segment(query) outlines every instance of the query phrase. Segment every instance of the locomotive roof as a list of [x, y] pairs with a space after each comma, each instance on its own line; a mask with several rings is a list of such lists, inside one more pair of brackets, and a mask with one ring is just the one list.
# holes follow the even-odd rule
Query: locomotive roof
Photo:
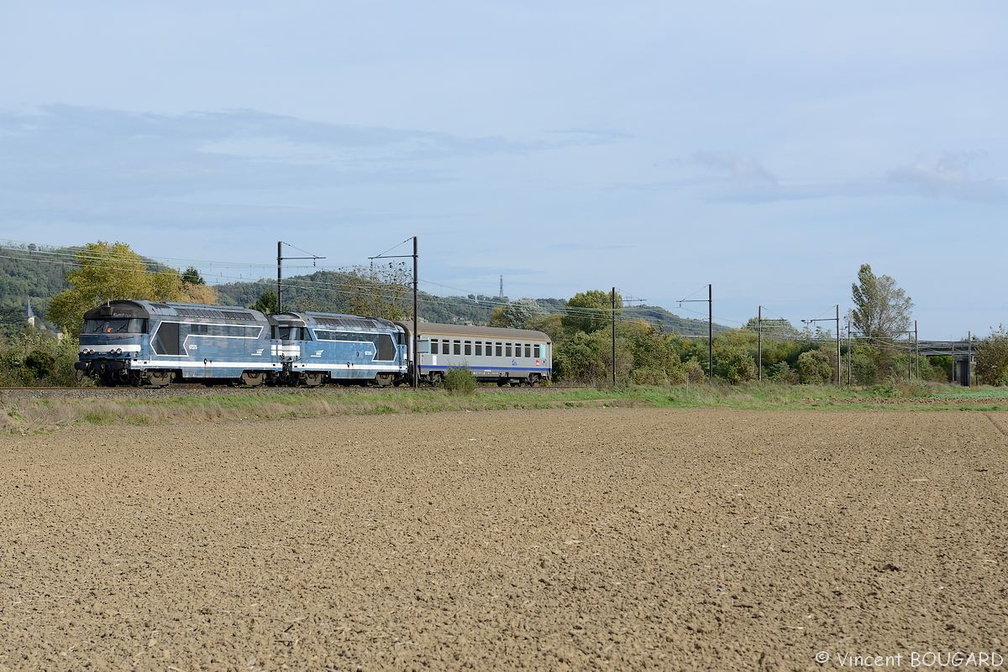
[[261, 312], [239, 306], [217, 306], [171, 302], [156, 302], [140, 300], [114, 300], [85, 312], [85, 319], [165, 317], [173, 317], [196, 322], [212, 321], [230, 323], [265, 322], [266, 318]]
[[388, 330], [396, 328], [394, 323], [380, 318], [364, 317], [354, 315], [316, 312], [291, 312], [271, 315], [274, 321], [281, 322], [285, 319], [293, 319], [302, 321], [306, 326], [325, 327], [353, 331], [370, 331], [376, 329]]
[[541, 331], [528, 330], [471, 325], [461, 325], [419, 322], [418, 327], [418, 333], [422, 336], [457, 336], [475, 338], [480, 337], [498, 339], [551, 341], [549, 336]]

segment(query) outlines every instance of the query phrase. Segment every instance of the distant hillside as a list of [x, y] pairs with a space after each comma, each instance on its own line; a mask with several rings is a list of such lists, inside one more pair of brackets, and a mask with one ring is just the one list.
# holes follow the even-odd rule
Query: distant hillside
[[[52, 248], [29, 245], [21, 247], [0, 246], [0, 331], [8, 333], [25, 323], [29, 300], [36, 315], [43, 318], [51, 297], [67, 288], [65, 274], [75, 266], [74, 255], [79, 248]], [[348, 312], [345, 296], [355, 280], [350, 274], [321, 270], [310, 275], [286, 277], [283, 284], [285, 308], [334, 312]], [[489, 321], [492, 310], [508, 300], [484, 295], [452, 296], [437, 296], [420, 291], [419, 295], [420, 319], [432, 322], [470, 324], [485, 324]], [[660, 327], [664, 332], [695, 336], [707, 335], [707, 321], [679, 317], [660, 307], [636, 306], [624, 308], [621, 319], [641, 319]], [[276, 280], [264, 278], [258, 281], [215, 285], [222, 305], [252, 306], [266, 290], [275, 293]], [[534, 300], [548, 313], [564, 312], [567, 299], [540, 298]], [[161, 270], [161, 265], [148, 259], [150, 270]], [[714, 324], [715, 332], [724, 331], [726, 327]], [[406, 306], [406, 312], [411, 312], [411, 306]]]
[[[310, 275], [287, 278], [283, 281], [284, 309], [347, 312], [345, 296], [355, 281], [352, 275], [331, 271], [320, 271]], [[420, 291], [418, 297], [420, 319], [429, 322], [466, 324], [485, 324], [489, 321], [492, 310], [509, 299], [480, 295], [456, 296], [439, 296]], [[679, 317], [660, 307], [650, 306], [625, 307], [621, 319], [640, 319], [659, 327], [665, 332], [693, 336], [706, 336], [708, 331], [707, 321]], [[222, 304], [252, 306], [265, 291], [276, 292], [276, 281], [274, 279], [216, 285]], [[535, 300], [547, 313], [564, 312], [567, 299], [540, 298]], [[714, 332], [720, 332], [729, 328], [715, 323]]]
[[73, 267], [73, 257], [75, 250], [71, 248], [51, 248], [28, 245], [21, 247], [0, 247], [0, 332], [9, 334], [21, 327], [27, 321], [27, 306], [30, 301], [34, 315], [43, 318], [49, 302], [53, 296], [67, 288], [65, 272]]

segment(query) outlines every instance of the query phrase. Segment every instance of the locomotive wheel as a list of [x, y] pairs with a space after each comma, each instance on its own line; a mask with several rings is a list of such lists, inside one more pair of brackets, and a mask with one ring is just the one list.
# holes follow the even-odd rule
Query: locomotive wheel
[[323, 381], [323, 374], [320, 372], [312, 372], [308, 373], [305, 373], [303, 379], [305, 384], [309, 387], [317, 387], [321, 385]]
[[263, 373], [259, 371], [244, 371], [241, 376], [241, 380], [244, 385], [250, 387], [258, 387], [262, 385], [264, 381]]
[[151, 386], [157, 388], [166, 387], [171, 381], [171, 371], [150, 371], [148, 374], [148, 379]]

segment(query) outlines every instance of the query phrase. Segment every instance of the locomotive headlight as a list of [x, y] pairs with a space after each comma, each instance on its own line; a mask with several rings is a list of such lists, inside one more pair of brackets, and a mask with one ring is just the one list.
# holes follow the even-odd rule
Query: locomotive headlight
[[117, 355], [121, 355], [123, 351], [122, 352], [122, 348], [118, 348], [114, 351]]

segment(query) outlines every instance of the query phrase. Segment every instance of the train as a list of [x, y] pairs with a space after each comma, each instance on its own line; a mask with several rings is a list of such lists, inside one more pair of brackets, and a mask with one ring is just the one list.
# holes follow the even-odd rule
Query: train
[[137, 300], [112, 300], [85, 312], [75, 369], [104, 387], [121, 385], [163, 387], [173, 383], [222, 384], [247, 387], [274, 385], [314, 387], [329, 384], [390, 386], [418, 382], [438, 386], [452, 369], [468, 369], [478, 381], [509, 385], [536, 385], [552, 379], [552, 344], [549, 336], [541, 331], [419, 322], [414, 345], [412, 324], [379, 318], [324, 312], [288, 312], [267, 314], [251, 308]]

